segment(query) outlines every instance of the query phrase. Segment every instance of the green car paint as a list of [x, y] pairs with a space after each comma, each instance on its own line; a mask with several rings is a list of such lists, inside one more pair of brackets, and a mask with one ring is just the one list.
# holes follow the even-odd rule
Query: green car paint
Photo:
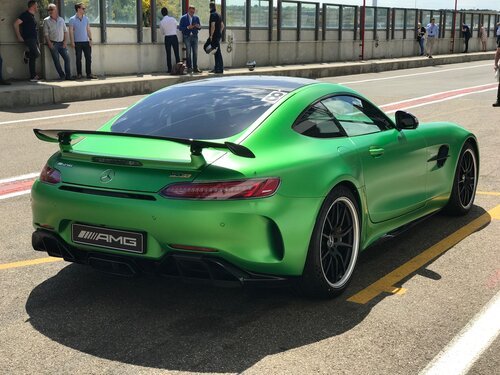
[[[64, 146], [48, 160], [47, 165], [60, 171], [61, 183], [51, 184], [37, 180], [32, 187], [32, 210], [35, 229], [48, 229], [61, 237], [64, 242], [81, 250], [135, 258], [159, 260], [171, 252], [179, 252], [172, 244], [213, 249], [215, 255], [246, 271], [271, 275], [300, 276], [303, 272], [314, 227], [323, 203], [334, 187], [344, 185], [350, 189], [358, 202], [361, 228], [360, 251], [384, 235], [417, 219], [443, 208], [449, 201], [460, 152], [467, 140], [476, 146], [475, 136], [457, 125], [445, 122], [421, 124], [415, 129], [397, 129], [393, 123], [392, 128], [368, 134], [328, 138], [316, 138], [303, 135], [293, 129], [293, 124], [313, 104], [322, 99], [337, 95], [347, 95], [368, 101], [354, 91], [342, 86], [312, 81], [289, 91], [275, 103], [249, 127], [234, 135], [213, 141], [239, 143], [252, 151], [256, 158], [245, 158], [224, 150], [208, 148], [202, 150], [203, 163], [189, 154], [189, 146], [161, 140], [134, 138], [89, 136], [69, 147]], [[280, 178], [280, 184], [274, 195], [264, 198], [233, 200], [201, 200], [164, 198], [159, 191], [171, 184], [191, 182], [230, 181], [256, 178]], [[74, 243], [71, 234], [72, 223], [81, 223], [120, 230], [144, 232], [147, 237], [147, 248], [143, 254], [139, 254]], [[64, 186], [122, 193], [137, 193], [149, 195], [155, 200], [122, 199], [118, 196], [84, 194], [60, 188]], [[123, 159], [140, 162], [141, 167], [94, 162], [94, 157]], [[444, 165], [438, 167], [433, 159], [444, 145], [448, 152]], [[109, 132], [121, 113], [102, 126], [99, 131]], [[102, 182], [100, 176], [110, 168], [115, 175], [110, 181]], [[197, 253], [185, 249], [184, 253]], [[151, 95], [163, 95], [161, 91]]]

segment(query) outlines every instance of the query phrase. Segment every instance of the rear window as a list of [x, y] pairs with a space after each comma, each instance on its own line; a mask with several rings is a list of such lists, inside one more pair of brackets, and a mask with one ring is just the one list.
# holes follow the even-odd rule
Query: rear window
[[217, 139], [230, 137], [243, 131], [262, 115], [265, 111], [287, 93], [268, 89], [232, 87], [187, 85], [173, 87], [148, 97], [125, 113], [115, 121], [111, 128], [112, 132], [194, 139]]

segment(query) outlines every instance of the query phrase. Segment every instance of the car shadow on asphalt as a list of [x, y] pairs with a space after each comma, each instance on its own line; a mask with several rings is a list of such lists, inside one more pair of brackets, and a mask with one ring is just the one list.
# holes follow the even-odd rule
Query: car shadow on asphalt
[[[360, 257], [352, 284], [342, 296], [332, 300], [312, 300], [299, 297], [290, 288], [248, 290], [215, 288], [205, 285], [186, 284], [161, 278], [146, 278], [124, 279], [105, 275], [86, 267], [74, 264], [68, 266], [33, 289], [26, 304], [30, 324], [43, 335], [63, 345], [94, 356], [124, 363], [162, 369], [199, 372], [242, 372], [268, 356], [342, 334], [357, 326], [387, 294], [364, 305], [348, 302], [346, 299], [486, 212], [482, 208], [475, 206], [467, 217], [451, 218], [437, 214], [397, 237], [380, 243], [366, 250]], [[440, 275], [432, 274], [432, 279], [439, 283]]]

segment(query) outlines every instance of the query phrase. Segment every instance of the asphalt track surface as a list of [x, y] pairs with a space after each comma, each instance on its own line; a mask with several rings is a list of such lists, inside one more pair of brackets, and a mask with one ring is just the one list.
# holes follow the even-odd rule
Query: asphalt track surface
[[[500, 366], [500, 340], [497, 335], [500, 282], [500, 163], [497, 156], [500, 145], [500, 108], [491, 108], [494, 98], [492, 62], [476, 62], [390, 72], [328, 78], [323, 81], [346, 83], [389, 111], [407, 106], [422, 122], [444, 120], [456, 122], [475, 132], [480, 142], [481, 166], [478, 194], [472, 212], [467, 217], [451, 218], [438, 214], [399, 236], [371, 247], [361, 255], [350, 287], [341, 297], [328, 301], [313, 301], [301, 298], [288, 289], [222, 289], [157, 279], [124, 279], [107, 276], [88, 268], [59, 261], [48, 262], [46, 255], [32, 250], [30, 245], [31, 225], [29, 193], [2, 199], [2, 187], [18, 176], [39, 171], [56, 147], [36, 140], [32, 128], [69, 128], [94, 129], [140, 97], [92, 101], [0, 112], [0, 369], [0, 373], [70, 374], [242, 373], [255, 374], [411, 374], [445, 368], [447, 373], [496, 374]], [[468, 334], [476, 321], [484, 325], [478, 335]], [[451, 368], [461, 360], [466, 363], [459, 370]], [[441, 358], [449, 359], [442, 368], [436, 366]], [[449, 350], [463, 344], [466, 351]]]

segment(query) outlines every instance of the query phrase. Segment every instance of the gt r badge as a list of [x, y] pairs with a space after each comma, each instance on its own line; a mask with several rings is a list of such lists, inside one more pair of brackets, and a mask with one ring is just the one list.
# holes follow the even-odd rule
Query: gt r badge
[[108, 183], [114, 178], [115, 174], [115, 173], [113, 170], [109, 169], [101, 173], [100, 177], [100, 181], [103, 183]]
[[171, 178], [190, 178], [191, 176], [191, 174], [189, 173], [182, 173], [172, 172], [170, 175]]

